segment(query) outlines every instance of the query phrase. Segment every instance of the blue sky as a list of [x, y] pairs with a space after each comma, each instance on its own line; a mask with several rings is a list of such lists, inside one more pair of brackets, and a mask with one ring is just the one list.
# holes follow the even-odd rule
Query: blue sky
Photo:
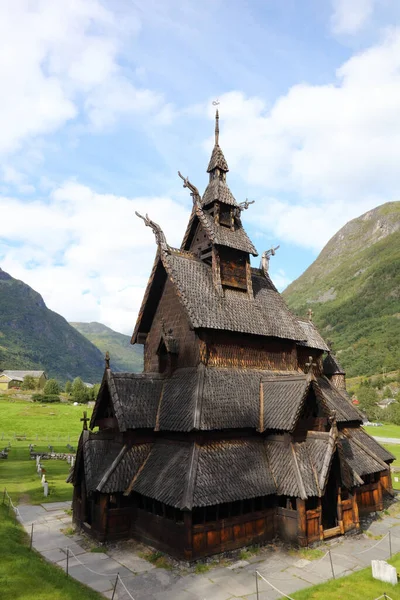
[[131, 333], [154, 257], [155, 245], [151, 232], [134, 215], [135, 210], [149, 213], [163, 228], [171, 245], [179, 246], [192, 204], [177, 175], [178, 168], [203, 191], [207, 183], [206, 167], [213, 143], [213, 100], [220, 100], [220, 142], [230, 167], [228, 182], [237, 200], [256, 200], [242, 219], [259, 252], [279, 244], [281, 249], [271, 261], [271, 273], [280, 290], [303, 272], [334, 233], [349, 220], [382, 203], [400, 198], [398, 163], [400, 152], [400, 4], [394, 0], [235, 0], [146, 0], [66, 0], [60, 3], [49, 0], [10, 0], [0, 5], [0, 127], [0, 204], [5, 221], [0, 233], [0, 266], [41, 293], [48, 306], [72, 321], [100, 321], [120, 331]]

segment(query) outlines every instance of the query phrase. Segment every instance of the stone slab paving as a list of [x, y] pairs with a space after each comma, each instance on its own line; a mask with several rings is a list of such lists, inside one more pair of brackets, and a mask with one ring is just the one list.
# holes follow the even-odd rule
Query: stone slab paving
[[[117, 572], [129, 592], [118, 582], [115, 600], [210, 600], [257, 600], [255, 573], [256, 569], [268, 582], [258, 578], [259, 600], [276, 600], [282, 597], [281, 592], [289, 595], [300, 589], [329, 580], [333, 576], [328, 554], [316, 562], [300, 558], [295, 552], [293, 556], [279, 547], [267, 547], [248, 559], [229, 562], [224, 566], [215, 567], [203, 574], [185, 573], [183, 569], [166, 570], [159, 569], [138, 555], [139, 545], [133, 542], [110, 548], [107, 553], [87, 552], [84, 541], [81, 535], [66, 536], [61, 531], [71, 526], [71, 518], [66, 512], [71, 506], [70, 502], [44, 504], [40, 506], [21, 505], [19, 509], [22, 523], [29, 534], [33, 523], [33, 546], [49, 561], [66, 570], [66, 548], [69, 547], [69, 575], [99, 592], [106, 598], [111, 598]], [[392, 552], [400, 552], [400, 515], [372, 521], [368, 527], [369, 537], [365, 534], [334, 539], [320, 547], [324, 552], [330, 550], [336, 577], [343, 576], [370, 565], [371, 559], [386, 559], [389, 555], [389, 538], [386, 533], [391, 532]], [[270, 584], [276, 587], [280, 592], [273, 589]]]

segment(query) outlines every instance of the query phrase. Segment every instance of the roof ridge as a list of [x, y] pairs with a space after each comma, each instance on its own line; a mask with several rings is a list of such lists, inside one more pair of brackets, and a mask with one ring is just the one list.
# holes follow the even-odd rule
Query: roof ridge
[[120, 431], [123, 432], [127, 430], [126, 422], [124, 412], [121, 408], [117, 389], [115, 385], [113, 377], [111, 372], [107, 368], [106, 373], [106, 379], [113, 405], [115, 410], [115, 414]]
[[300, 498], [304, 500], [307, 499], [307, 495], [302, 477], [298, 463], [297, 457], [296, 454], [296, 450], [292, 441], [290, 445], [292, 453], [294, 465], [295, 467], [294, 472], [295, 470], [295, 475], [298, 485], [300, 494]]
[[110, 466], [105, 472], [102, 478], [98, 484], [95, 490], [101, 492], [103, 487], [118, 465], [127, 452], [128, 450], [127, 444], [124, 444], [117, 456], [111, 464]]
[[123, 493], [124, 496], [128, 496], [132, 491], [134, 485], [137, 479], [143, 470], [151, 454], [154, 447], [152, 443], [151, 448], [142, 464], [137, 471], [128, 487], [127, 488]]
[[381, 459], [371, 450], [361, 442], [355, 437], [348, 435], [345, 432], [344, 435], [347, 439], [349, 439], [362, 449], [381, 465], [384, 466], [384, 470], [388, 470], [388, 465]]
[[180, 508], [183, 510], [191, 510], [193, 505], [193, 499], [196, 479], [197, 477], [197, 472], [198, 462], [200, 450], [200, 446], [195, 442], [193, 443], [189, 458], [189, 467], [186, 478], [183, 490], [181, 506]]
[[[328, 445], [325, 454], [320, 475], [319, 486], [322, 492], [325, 488], [325, 487], [332, 462], [333, 456], [337, 445], [338, 433], [336, 422], [334, 421], [329, 432]], [[330, 456], [328, 455], [330, 451]]]
[[200, 363], [197, 370], [196, 398], [195, 403], [194, 412], [194, 416], [193, 429], [200, 429], [202, 412], [203, 400], [204, 385], [205, 379], [205, 372], [206, 366], [202, 363]]

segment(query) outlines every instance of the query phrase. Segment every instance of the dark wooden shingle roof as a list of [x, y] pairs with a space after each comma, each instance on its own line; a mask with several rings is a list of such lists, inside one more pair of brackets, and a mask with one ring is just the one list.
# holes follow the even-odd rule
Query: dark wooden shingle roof
[[329, 352], [325, 358], [323, 362], [323, 371], [325, 375], [330, 375], [341, 374], [346, 375], [344, 370], [335, 356]]
[[290, 312], [270, 279], [252, 270], [252, 281], [254, 298], [249, 298], [247, 294], [234, 290], [227, 289], [224, 298], [219, 295], [213, 284], [211, 267], [198, 259], [179, 252], [172, 252], [162, 260], [165, 267], [178, 292], [178, 296], [185, 307], [191, 323], [195, 328], [209, 328], [296, 340], [300, 341], [304, 339], [304, 334], [296, 319]]
[[207, 172], [210, 172], [216, 168], [218, 168], [224, 172], [228, 172], [229, 170], [227, 162], [225, 158], [222, 149], [217, 142], [214, 146], [209, 163], [207, 170]]
[[238, 206], [238, 205], [229, 187], [226, 182], [217, 178], [210, 181], [206, 188], [201, 201], [201, 205], [205, 207], [214, 201], [219, 201], [231, 206]]
[[260, 431], [270, 430], [293, 431], [311, 386], [322, 405], [330, 415], [335, 411], [337, 422], [362, 422], [360, 414], [343, 393], [337, 390], [325, 376], [317, 378], [297, 372], [273, 372], [264, 370], [208, 367], [200, 366], [176, 370], [171, 377], [163, 378], [158, 374], [137, 374], [117, 373], [107, 370], [92, 414], [91, 427], [95, 427], [101, 416], [101, 407], [105, 397], [110, 398], [120, 431], [148, 428], [160, 431], [218, 430], [248, 428]]
[[277, 376], [266, 374], [261, 381], [262, 388], [263, 414], [263, 430], [270, 429], [292, 431], [295, 426], [306, 396], [308, 393], [311, 381], [309, 376], [302, 374], [288, 373], [287, 376]]
[[307, 320], [298, 319], [298, 322], [302, 330], [303, 334], [303, 341], [298, 344], [300, 345], [325, 351], [329, 351], [329, 347], [323, 339], [315, 326], [311, 321]]

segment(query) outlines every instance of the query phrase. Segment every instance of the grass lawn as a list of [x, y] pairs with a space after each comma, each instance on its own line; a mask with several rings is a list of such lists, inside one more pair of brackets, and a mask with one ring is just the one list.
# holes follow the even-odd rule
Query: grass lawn
[[384, 423], [381, 427], [367, 426], [363, 428], [371, 435], [374, 436], [383, 437], [396, 438], [400, 438], [400, 426], [388, 423]]
[[16, 521], [12, 515], [7, 515], [6, 509], [0, 504], [0, 597], [4, 600], [68, 600], [99, 600], [104, 597], [70, 578], [67, 578], [64, 572], [60, 569], [42, 559], [36, 551], [30, 551], [27, 542], [27, 536], [20, 525]]
[[25, 435], [29, 442], [42, 441], [55, 441], [59, 438], [67, 442], [69, 437], [72, 445], [76, 443], [82, 428], [81, 418], [83, 411], [87, 411], [89, 418], [93, 409], [82, 405], [75, 406], [69, 403], [40, 404], [22, 400], [11, 399], [6, 396], [0, 396], [0, 447], [9, 441], [13, 441], [15, 435]]
[[[0, 461], [0, 495], [5, 487], [6, 488], [14, 503], [19, 503], [40, 504], [46, 502], [68, 501], [72, 499], [72, 485], [65, 482], [69, 472], [69, 466], [67, 462], [63, 460], [47, 460], [42, 462], [46, 472], [46, 478], [49, 484], [49, 496], [45, 499], [43, 495], [43, 490], [40, 479], [36, 471], [36, 465], [35, 461], [30, 459], [29, 452], [29, 447], [27, 442], [14, 442], [10, 450], [8, 459]], [[55, 452], [67, 452], [65, 445], [60, 446], [54, 445]]]
[[[381, 596], [386, 592], [393, 600], [400, 600], [400, 584], [396, 587], [373, 579], [370, 566], [351, 575], [306, 589], [290, 594], [296, 600], [373, 600]], [[388, 562], [396, 567], [397, 571], [400, 571], [400, 554], [397, 554]]]
[[[11, 441], [11, 447], [8, 458], [0, 461], [0, 495], [5, 487], [15, 503], [22, 502], [36, 504], [47, 502], [64, 501], [72, 499], [72, 485], [64, 483], [69, 471], [69, 466], [65, 460], [53, 460], [43, 461], [49, 486], [49, 495], [46, 500], [43, 496], [43, 489], [36, 471], [35, 462], [29, 457], [29, 443], [35, 443], [35, 449], [46, 451], [50, 443], [53, 447], [55, 452], [68, 452], [67, 443], [69, 443], [76, 449], [82, 426], [80, 420], [84, 409], [91, 415], [91, 409], [82, 405], [76, 406], [69, 404], [54, 404], [42, 405], [24, 400], [11, 400], [4, 396], [0, 401], [0, 413], [1, 417], [0, 434], [0, 450]], [[26, 435], [26, 440], [17, 441], [14, 435]]]

